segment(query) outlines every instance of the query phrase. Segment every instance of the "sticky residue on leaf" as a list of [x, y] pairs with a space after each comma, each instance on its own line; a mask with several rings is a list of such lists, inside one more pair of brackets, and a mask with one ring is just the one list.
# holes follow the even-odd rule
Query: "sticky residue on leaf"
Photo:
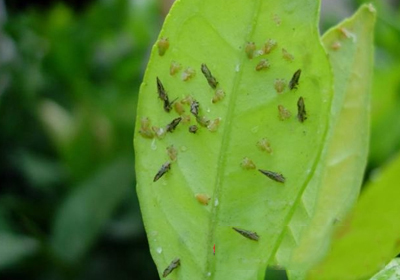
[[261, 59], [259, 63], [256, 66], [256, 71], [259, 71], [264, 69], [268, 69], [270, 66], [270, 64], [268, 60], [266, 59]]
[[204, 205], [208, 205], [209, 202], [211, 198], [206, 194], [196, 194], [195, 196], [198, 202]]
[[165, 162], [167, 163], [164, 163], [156, 174], [153, 180], [153, 182], [156, 182], [158, 180], [165, 174], [169, 171], [171, 167], [171, 163], [169, 162]]
[[277, 44], [277, 42], [276, 41], [272, 39], [268, 39], [265, 43], [264, 45], [264, 49], [263, 50], [265, 54], [269, 54], [270, 52], [276, 48]]
[[164, 271], [163, 274], [164, 279], [166, 277], [174, 270], [178, 267], [180, 266], [180, 260], [179, 258], [175, 258]]
[[251, 59], [253, 58], [255, 50], [256, 50], [256, 47], [254, 42], [247, 42], [245, 47], [245, 51], [248, 58]]
[[241, 163], [241, 167], [246, 170], [256, 169], [256, 166], [252, 160], [247, 157], [243, 158], [243, 159]]
[[261, 151], [265, 151], [269, 153], [272, 153], [272, 149], [270, 143], [266, 138], [263, 138], [257, 142], [257, 146]]
[[283, 121], [284, 120], [289, 119], [291, 116], [291, 114], [289, 110], [282, 105], [278, 105], [279, 119]]
[[187, 81], [191, 79], [196, 75], [196, 71], [193, 68], [189, 67], [187, 68], [186, 68], [182, 74], [181, 78], [182, 78], [183, 81]]
[[241, 229], [234, 227], [232, 229], [239, 233], [243, 236], [251, 240], [258, 241], [259, 239], [259, 237], [256, 232], [249, 231], [247, 230]]
[[286, 82], [285, 79], [275, 79], [274, 83], [274, 87], [277, 93], [282, 93], [284, 90], [286, 86]]
[[282, 55], [284, 59], [290, 62], [292, 62], [294, 60], [294, 56], [290, 53], [284, 48], [282, 48]]
[[215, 94], [212, 99], [212, 103], [217, 103], [217, 102], [222, 100], [225, 96], [224, 90], [220, 89], [219, 89], [217, 90], [216, 90]]
[[159, 55], [162, 56], [163, 56], [168, 49], [169, 47], [169, 42], [168, 38], [161, 37], [158, 41], [157, 43], [158, 51]]

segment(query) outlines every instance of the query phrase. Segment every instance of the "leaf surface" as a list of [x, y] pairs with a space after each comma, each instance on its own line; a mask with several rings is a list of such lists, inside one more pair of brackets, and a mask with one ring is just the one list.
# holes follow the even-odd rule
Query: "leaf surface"
[[330, 237], [335, 224], [340, 223], [345, 215], [353, 206], [359, 193], [367, 160], [369, 135], [370, 99], [373, 58], [373, 31], [375, 15], [375, 9], [370, 5], [363, 5], [352, 18], [348, 19], [331, 29], [323, 36], [322, 40], [333, 69], [335, 94], [332, 103], [329, 134], [327, 138], [322, 156], [314, 176], [307, 187], [303, 197], [309, 201], [316, 201], [312, 204], [310, 219], [299, 226], [294, 220], [290, 225], [291, 228], [306, 228], [292, 256], [292, 265], [303, 271], [317, 262], [327, 253]]
[[383, 269], [371, 278], [370, 280], [396, 280], [400, 278], [400, 259], [396, 258], [397, 259], [394, 259]]
[[[157, 265], [160, 276], [175, 258], [180, 258], [180, 266], [170, 273], [176, 279], [202, 279], [207, 276], [211, 279], [263, 279], [266, 265], [277, 265], [277, 250], [292, 249], [297, 237], [295, 231], [287, 238], [287, 227], [290, 221], [302, 222], [303, 216], [293, 217], [294, 210], [301, 208], [307, 217], [307, 202], [302, 199], [303, 193], [316, 169], [327, 133], [332, 93], [332, 81], [328, 61], [319, 40], [317, 28], [319, 1], [250, 1], [196, 0], [176, 2], [167, 18], [159, 37], [164, 49], [160, 52], [155, 43], [140, 91], [135, 137], [137, 190], [152, 255]], [[213, 132], [197, 123], [188, 106], [184, 106], [185, 114], [191, 117], [190, 123], [181, 122], [172, 133], [166, 133], [162, 139], [147, 139], [138, 132], [147, 128], [151, 135], [151, 126], [164, 127], [179, 115], [173, 110], [168, 113], [163, 109], [163, 102], [158, 98], [156, 80], [158, 76], [171, 101], [178, 97], [178, 103], [189, 94], [200, 103], [200, 115], [210, 120], [221, 119], [218, 129]], [[204, 62], [218, 82], [217, 89], [223, 89], [226, 97], [215, 104], [211, 101], [215, 93], [199, 69]], [[250, 158], [257, 168], [282, 174], [286, 182], [277, 182], [254, 169], [246, 170], [240, 166], [244, 157]], [[307, 116], [303, 123], [297, 119], [297, 104], [300, 97], [304, 100]], [[274, 39], [278, 45], [268, 54], [258, 55], [267, 39]], [[289, 90], [289, 82], [297, 69], [301, 69], [298, 89]], [[233, 227], [257, 233], [259, 241], [249, 239], [232, 229]], [[284, 120], [279, 119], [278, 104], [291, 111], [291, 117]], [[154, 183], [153, 179], [166, 162], [171, 162], [169, 170]], [[257, 50], [251, 60], [246, 53], [247, 42], [254, 42]], [[165, 150], [172, 144], [178, 153], [176, 161], [170, 160]], [[189, 66], [197, 73], [190, 79], [183, 82], [182, 75]], [[284, 79], [286, 87], [281, 93], [276, 93], [275, 79]], [[265, 138], [270, 145], [270, 152], [260, 150], [257, 143]], [[207, 206], [196, 200], [198, 194], [211, 198]], [[268, 59], [269, 69], [256, 70], [262, 59]], [[175, 75], [170, 74], [171, 62], [182, 67]], [[189, 124], [200, 126], [196, 134], [188, 133]], [[149, 118], [151, 125], [141, 123], [142, 118]]]
[[398, 186], [398, 175], [400, 171], [400, 156], [398, 155], [375, 179], [368, 184], [355, 208], [340, 227], [335, 231], [334, 239], [331, 250], [327, 258], [319, 265], [314, 269], [310, 275], [310, 279], [321, 279], [321, 275], [326, 279], [364, 279], [369, 277], [385, 266], [388, 262], [400, 252], [400, 224], [397, 222], [400, 215], [400, 206], [398, 202], [400, 195], [400, 190]]

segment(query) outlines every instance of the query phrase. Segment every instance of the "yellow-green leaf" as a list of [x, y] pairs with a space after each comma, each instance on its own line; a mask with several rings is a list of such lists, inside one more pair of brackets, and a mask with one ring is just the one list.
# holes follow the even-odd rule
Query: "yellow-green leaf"
[[386, 167], [371, 181], [370, 181], [355, 208], [346, 219], [341, 226], [337, 228], [331, 250], [327, 258], [319, 265], [314, 269], [310, 275], [310, 279], [331, 279], [366, 279], [382, 268], [394, 257], [400, 252], [400, 225], [397, 221], [400, 214], [400, 206], [398, 202], [400, 195], [400, 191], [398, 181], [398, 175], [400, 172], [400, 154], [397, 158]]
[[[303, 197], [304, 190], [315, 173], [321, 156], [329, 124], [332, 89], [332, 76], [328, 60], [320, 41], [317, 26], [318, 22], [319, 2], [314, 0], [288, 1], [272, 1], [180, 0], [174, 5], [153, 48], [140, 92], [135, 137], [137, 190], [152, 255], [161, 277], [166, 269], [170, 276], [179, 279], [262, 279], [267, 265], [285, 264], [293, 245], [298, 241], [300, 231], [294, 231], [287, 235], [289, 223], [301, 224], [309, 215], [308, 209], [315, 202]], [[190, 110], [190, 106], [179, 102], [189, 100], [188, 95], [200, 103], [198, 122]], [[206, 65], [217, 82], [202, 68], [202, 64]], [[295, 209], [302, 209], [302, 215], [295, 215]], [[305, 108], [305, 112], [298, 114], [298, 107]], [[192, 111], [196, 112], [196, 103], [192, 103]], [[202, 126], [207, 120], [211, 121], [206, 128]], [[282, 261], [277, 261], [278, 251]], [[299, 77], [298, 85], [293, 77]], [[157, 76], [161, 82], [157, 87]], [[263, 174], [256, 169], [267, 171]]]
[[335, 224], [339, 223], [353, 205], [359, 193], [367, 160], [369, 135], [370, 98], [373, 60], [373, 31], [375, 16], [375, 9], [370, 5], [363, 5], [352, 18], [346, 20], [330, 30], [323, 36], [322, 40], [333, 69], [335, 94], [332, 103], [329, 135], [326, 140], [323, 155], [315, 175], [305, 191], [309, 198], [314, 196], [316, 202], [313, 206], [309, 223], [300, 225], [305, 229], [302, 237], [293, 254], [292, 261], [292, 268], [303, 271], [319, 261], [328, 251], [330, 236]]

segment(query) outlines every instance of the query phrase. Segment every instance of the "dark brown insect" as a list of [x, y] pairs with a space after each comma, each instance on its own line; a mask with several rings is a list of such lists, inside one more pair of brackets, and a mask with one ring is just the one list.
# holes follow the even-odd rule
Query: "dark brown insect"
[[193, 115], [197, 117], [199, 113], [199, 103], [196, 101], [194, 99], [191, 103], [190, 107], [190, 111]]
[[168, 96], [162, 83], [158, 77], [156, 77], [157, 85], [157, 89], [159, 98], [164, 101], [167, 100], [168, 100]]
[[168, 101], [170, 100], [165, 100], [164, 103], [164, 109], [166, 112], [170, 112], [172, 110], [172, 106], [177, 99], [177, 98], [175, 99], [171, 102]]
[[216, 89], [218, 83], [214, 76], [212, 75], [210, 70], [209, 69], [206, 64], [202, 64], [201, 66], [201, 70], [207, 80], [208, 84], [214, 89]]
[[174, 119], [166, 126], [166, 130], [169, 132], [173, 132], [182, 119], [182, 117], [179, 117]]
[[170, 162], [166, 162], [166, 163], [162, 165], [162, 166], [155, 176], [153, 180], [153, 182], [156, 182], [158, 180], [165, 174], [170, 170], [171, 164]]
[[298, 86], [301, 73], [301, 69], [298, 69], [293, 75], [293, 76], [290, 81], [289, 84], [289, 86], [290, 90], [297, 89], [297, 85]]
[[258, 169], [261, 173], [265, 175], [271, 179], [277, 182], [284, 183], [285, 181], [285, 179], [283, 175], [279, 173], [274, 172], [260, 169]]
[[175, 269], [180, 266], [180, 260], [179, 258], [175, 258], [164, 271], [163, 274], [164, 279], [166, 277]]
[[300, 122], [304, 122], [307, 118], [307, 114], [306, 111], [303, 97], [300, 97], [297, 103], [298, 110], [298, 114], [297, 117]]
[[196, 125], [193, 125], [189, 127], [189, 132], [195, 134], [197, 132], [198, 128]]
[[173, 103], [177, 100], [176, 99], [171, 102], [170, 103], [168, 95], [162, 83], [158, 77], [156, 78], [157, 82], [157, 89], [159, 98], [164, 102], [164, 109], [166, 112], [170, 112], [172, 108]]
[[259, 237], [256, 232], [249, 231], [241, 229], [234, 227], [231, 228], [235, 230], [235, 231], [239, 233], [245, 237], [252, 240], [257, 241], [259, 240]]

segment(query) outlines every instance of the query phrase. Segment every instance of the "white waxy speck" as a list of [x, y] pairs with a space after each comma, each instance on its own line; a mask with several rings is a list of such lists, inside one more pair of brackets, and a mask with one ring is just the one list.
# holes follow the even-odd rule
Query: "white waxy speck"
[[264, 51], [262, 50], [257, 50], [255, 53], [255, 57], [256, 57], [264, 55]]
[[183, 152], [187, 151], [187, 147], [185, 146], [181, 146], [180, 150]]
[[255, 126], [257, 127], [253, 127], [251, 130], [252, 133], [257, 133], [259, 128], [259, 126]]
[[240, 71], [240, 64], [237, 64], [235, 67], [235, 71], [238, 72]]
[[217, 198], [216, 197], [214, 204], [214, 206], [218, 206], [219, 202]]
[[160, 254], [162, 253], [162, 248], [160, 247], [159, 246], [156, 250], [157, 253]]
[[157, 149], [156, 140], [155, 138], [154, 138], [151, 143], [151, 148], [152, 150], [156, 150]]
[[211, 277], [211, 272], [208, 272], [207, 275], [209, 277]]

